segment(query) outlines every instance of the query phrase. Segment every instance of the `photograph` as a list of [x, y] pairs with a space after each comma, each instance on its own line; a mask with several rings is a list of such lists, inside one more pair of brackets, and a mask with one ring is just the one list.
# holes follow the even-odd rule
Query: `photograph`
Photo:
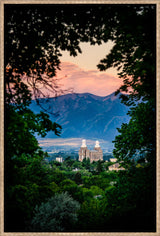
[[157, 233], [157, 159], [159, 146], [157, 140], [157, 83], [157, 5], [154, 1], [149, 3], [112, 3], [73, 2], [69, 3], [37, 1], [36, 3], [18, 1], [15, 3], [4, 1], [3, 10], [4, 70], [4, 143], [4, 198], [4, 216], [3, 223], [4, 233], [39, 233], [61, 233], [84, 233], [91, 235], [95, 233], [145, 233]]

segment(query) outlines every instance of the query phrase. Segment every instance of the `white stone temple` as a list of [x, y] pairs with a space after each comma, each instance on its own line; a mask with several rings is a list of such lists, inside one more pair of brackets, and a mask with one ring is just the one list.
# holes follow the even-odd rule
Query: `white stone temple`
[[94, 150], [90, 150], [87, 148], [86, 141], [84, 138], [82, 141], [81, 149], [80, 147], [79, 154], [79, 161], [83, 161], [84, 158], [89, 158], [91, 162], [101, 160], [103, 160], [103, 152], [101, 148], [98, 139], [95, 143], [95, 145]]

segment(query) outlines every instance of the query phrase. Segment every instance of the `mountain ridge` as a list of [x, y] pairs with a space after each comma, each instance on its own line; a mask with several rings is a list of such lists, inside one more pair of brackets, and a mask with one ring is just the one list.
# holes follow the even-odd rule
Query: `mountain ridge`
[[[129, 117], [125, 114], [128, 112], [129, 108], [120, 102], [119, 96], [115, 96], [113, 92], [111, 95], [101, 97], [90, 93], [75, 93], [71, 94], [67, 94], [55, 98], [43, 99], [38, 100], [42, 103], [47, 105], [51, 113], [59, 114], [56, 116], [51, 116], [50, 114], [50, 119], [55, 122], [62, 126], [62, 131], [61, 138], [77, 138], [81, 137], [86, 138], [96, 138], [112, 141], [118, 133], [116, 128], [120, 127], [122, 123], [126, 123], [129, 121]], [[42, 109], [36, 105], [36, 101], [32, 100], [30, 107], [36, 114]], [[56, 137], [53, 132], [49, 132], [45, 138], [54, 138]]]

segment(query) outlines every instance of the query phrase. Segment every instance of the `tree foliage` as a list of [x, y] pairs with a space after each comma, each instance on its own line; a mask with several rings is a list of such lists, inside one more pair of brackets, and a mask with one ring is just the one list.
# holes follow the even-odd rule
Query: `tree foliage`
[[114, 45], [110, 53], [105, 57], [107, 58], [101, 60], [101, 63], [97, 66], [101, 70], [105, 70], [111, 67], [116, 67], [119, 71], [119, 77], [123, 79], [123, 85], [117, 90], [117, 94], [120, 92], [129, 92], [129, 96], [120, 95], [124, 102], [131, 104], [134, 102], [134, 99], [138, 100], [141, 98], [145, 100], [152, 99], [155, 97], [156, 86], [156, 22], [155, 5], [137, 5], [132, 7], [129, 5], [118, 9], [114, 16], [114, 27], [112, 28]]
[[99, 4], [95, 5], [75, 5], [58, 5], [55, 4], [51, 5], [28, 5], [24, 7], [23, 5], [5, 5], [5, 65], [6, 71], [5, 75], [6, 91], [7, 91], [6, 102], [14, 102], [19, 108], [23, 104], [29, 105], [31, 98], [31, 93], [40, 105], [40, 101], [38, 98], [45, 96], [43, 88], [47, 89], [54, 95], [61, 93], [55, 77], [56, 71], [60, 66], [60, 58], [63, 50], [68, 50], [72, 56], [76, 56], [78, 52], [81, 53], [80, 42], [88, 42], [93, 45], [112, 40], [114, 45], [110, 53], [99, 63], [98, 68], [103, 71], [111, 67], [115, 67], [120, 70], [119, 75], [123, 80], [123, 84], [117, 92], [128, 92], [128, 95], [121, 94], [122, 101], [129, 105], [134, 103], [134, 99], [138, 100], [141, 99], [145, 101], [149, 100], [152, 101], [152, 111], [155, 107], [156, 78], [155, 74], [156, 54], [156, 8], [154, 4], [134, 5], [114, 5], [110, 4], [103, 5]]
[[45, 232], [65, 231], [65, 230], [73, 228], [73, 224], [77, 221], [77, 215], [76, 213], [79, 208], [79, 203], [71, 198], [66, 192], [60, 194], [56, 194], [53, 198], [50, 198], [47, 202], [43, 203], [38, 207], [39, 206], [36, 206], [35, 211], [35, 215], [32, 221], [33, 229], [34, 231]]
[[[100, 33], [101, 29], [98, 24], [94, 25], [97, 19], [95, 19], [96, 9], [95, 7], [86, 6], [66, 5], [28, 5], [24, 7], [23, 5], [17, 5], [16, 7], [12, 5], [7, 5], [5, 8], [5, 21], [6, 25], [5, 32], [5, 61], [6, 75], [5, 79], [7, 91], [7, 101], [10, 102], [23, 103], [28, 96], [28, 102], [31, 97], [31, 88], [35, 98], [46, 96], [43, 91], [42, 87], [46, 88], [52, 92], [53, 96], [62, 92], [58, 86], [57, 88], [57, 82], [55, 78], [56, 69], [59, 69], [61, 50], [68, 50], [72, 56], [76, 56], [78, 52], [82, 52], [79, 46], [80, 41], [91, 41], [91, 43], [99, 42], [102, 37]], [[91, 27], [91, 20], [93, 25]]]
[[[5, 59], [6, 75], [5, 79], [8, 91], [10, 100], [22, 102], [26, 94], [29, 96], [29, 88], [32, 88], [36, 99], [43, 95], [42, 85], [51, 90], [54, 94], [58, 93], [55, 76], [56, 71], [59, 67], [60, 63], [61, 50], [68, 50], [72, 56], [76, 56], [78, 52], [81, 53], [80, 42], [89, 42], [92, 44], [99, 44], [113, 40], [114, 46], [110, 53], [98, 66], [101, 71], [113, 66], [119, 69], [121, 68], [120, 75], [123, 79], [123, 85], [119, 91], [127, 91], [132, 88], [131, 95], [136, 95], [138, 99], [142, 96], [147, 99], [154, 95], [155, 77], [155, 34], [156, 30], [155, 23], [155, 5], [111, 5], [100, 5], [102, 4], [94, 5], [58, 5], [54, 4], [52, 5], [25, 5], [25, 9], [23, 5], [5, 5], [5, 22], [6, 26], [5, 33]], [[12, 93], [11, 87], [15, 88], [16, 95]], [[27, 81], [27, 88], [23, 81]], [[23, 80], [23, 75], [28, 75]]]
[[146, 103], [139, 103], [136, 107], [130, 108], [132, 109], [128, 112], [131, 117], [131, 118], [128, 124], [122, 124], [121, 128], [117, 128], [120, 134], [116, 136], [114, 143], [115, 143], [115, 148], [113, 152], [116, 158], [123, 163], [123, 165], [127, 166], [127, 162], [128, 164], [135, 159], [139, 158], [144, 159], [153, 165], [155, 161], [156, 147], [156, 129], [155, 125], [156, 121], [155, 110], [153, 107], [152, 103], [150, 101]]
[[[6, 94], [5, 98], [6, 108], [6, 149], [5, 181], [7, 186], [5, 190], [6, 196], [6, 206], [5, 218], [7, 223], [5, 231], [24, 231], [32, 219], [32, 230], [41, 231], [60, 231], [73, 229], [73, 222], [76, 229], [80, 231], [94, 230], [105, 231], [110, 230], [125, 231], [125, 223], [127, 221], [128, 231], [134, 231], [134, 222], [139, 232], [143, 227], [153, 232], [154, 198], [154, 168], [155, 156], [155, 69], [156, 54], [155, 35], [156, 28], [155, 19], [155, 5], [135, 5], [97, 4], [33, 5], [13, 5], [5, 4], [5, 84]], [[119, 77], [124, 81], [118, 92], [128, 92], [128, 95], [121, 94], [122, 101], [128, 105], [136, 105], [128, 112], [131, 117], [129, 124], [124, 124], [118, 130], [120, 134], [116, 137], [114, 154], [119, 160], [124, 162], [129, 169], [118, 173], [104, 171], [104, 163], [91, 163], [87, 158], [80, 164], [68, 158], [65, 164], [58, 165], [57, 163], [48, 164], [43, 160], [48, 156], [40, 148], [34, 134], [45, 136], [48, 131], [54, 131], [58, 136], [61, 130], [60, 126], [50, 121], [48, 115], [43, 112], [36, 115], [27, 108], [34, 97], [41, 107], [41, 97], [56, 96], [63, 93], [55, 76], [60, 66], [61, 53], [65, 50], [69, 51], [71, 56], [81, 53], [80, 42], [87, 42], [93, 45], [113, 40], [114, 46], [110, 52], [98, 65], [99, 70], [105, 70], [113, 66], [119, 70]], [[147, 159], [148, 163], [136, 165], [137, 163], [130, 164], [135, 155], [143, 156]], [[95, 194], [102, 195], [102, 198], [94, 198]], [[80, 168], [79, 172], [74, 172], [72, 168]], [[72, 198], [63, 192], [68, 191]], [[75, 199], [81, 203], [81, 209]], [[34, 217], [33, 210], [37, 204]], [[15, 219], [15, 212], [19, 214]], [[142, 218], [142, 225], [138, 224]], [[79, 220], [76, 224], [77, 214]], [[48, 90], [48, 94], [44, 91]]]
[[14, 155], [25, 153], [29, 153], [30, 154], [34, 152], [39, 148], [37, 139], [35, 137], [35, 133], [37, 133], [37, 135], [41, 135], [44, 138], [48, 131], [53, 131], [56, 133], [55, 134], [59, 135], [61, 131], [61, 126], [56, 123], [51, 122], [49, 118], [49, 115], [43, 112], [42, 112], [38, 114], [34, 114], [30, 109], [26, 108], [22, 110], [18, 110], [14, 105], [8, 104], [6, 107], [6, 146], [7, 154], [11, 157]]

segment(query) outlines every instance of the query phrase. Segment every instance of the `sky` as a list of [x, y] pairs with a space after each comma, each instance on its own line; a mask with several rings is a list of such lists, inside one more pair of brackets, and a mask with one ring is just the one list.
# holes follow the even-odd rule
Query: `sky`
[[[79, 149], [82, 144], [82, 138], [58, 138], [54, 139], [48, 138], [43, 139], [45, 138], [38, 140], [39, 144], [45, 151], [52, 153], [55, 151], [60, 150], [64, 150], [64, 148], [69, 150], [72, 148], [75, 150], [79, 150]], [[113, 144], [108, 141], [100, 139], [99, 138], [101, 148], [107, 152], [108, 152], [113, 149]], [[87, 139], [86, 142], [87, 147], [93, 149], [95, 145], [95, 142], [96, 140]], [[51, 150], [49, 151], [48, 151], [48, 147]]]
[[62, 89], [72, 89], [73, 92], [78, 93], [91, 93], [100, 96], [106, 96], [112, 93], [118, 89], [122, 83], [121, 79], [118, 78], [116, 68], [111, 68], [106, 71], [101, 72], [97, 69], [97, 65], [100, 61], [102, 59], [108, 54], [113, 46], [113, 42], [108, 42], [110, 43], [105, 43], [99, 46], [97, 45], [90, 45], [87, 43], [81, 43], [80, 46], [82, 50], [82, 53], [75, 57], [71, 57], [67, 51], [62, 52], [61, 63], [61, 67], [60, 65], [61, 70], [57, 72], [57, 78], [59, 79], [59, 83]]

